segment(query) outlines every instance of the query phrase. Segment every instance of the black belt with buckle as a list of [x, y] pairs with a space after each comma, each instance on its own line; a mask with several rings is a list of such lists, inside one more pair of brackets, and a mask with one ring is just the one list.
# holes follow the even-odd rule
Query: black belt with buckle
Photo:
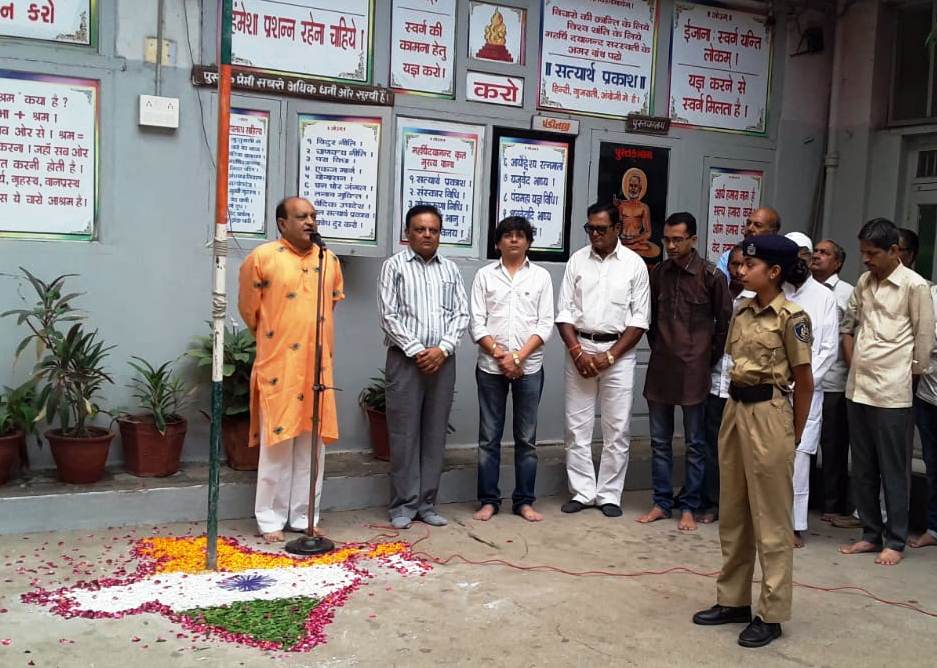
[[763, 384], [747, 386], [730, 383], [729, 390], [730, 397], [735, 401], [747, 404], [758, 403], [773, 399], [775, 386], [770, 384]]
[[620, 337], [620, 333], [593, 333], [576, 330], [576, 333], [578, 337], [598, 343], [607, 342], [612, 342], [617, 341]]

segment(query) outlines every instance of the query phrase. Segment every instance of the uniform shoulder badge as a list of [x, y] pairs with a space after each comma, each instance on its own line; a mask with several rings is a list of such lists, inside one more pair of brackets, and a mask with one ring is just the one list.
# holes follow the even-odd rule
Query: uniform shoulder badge
[[796, 314], [793, 319], [794, 321], [793, 328], [795, 336], [799, 341], [810, 344], [812, 340], [812, 333], [809, 318], [804, 314]]

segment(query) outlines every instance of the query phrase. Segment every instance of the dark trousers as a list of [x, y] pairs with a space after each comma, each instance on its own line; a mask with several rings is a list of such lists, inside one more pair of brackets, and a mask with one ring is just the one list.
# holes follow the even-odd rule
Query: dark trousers
[[648, 400], [652, 451], [652, 469], [653, 503], [669, 515], [676, 504], [684, 510], [695, 512], [700, 509], [700, 493], [703, 481], [705, 449], [704, 403], [688, 406], [681, 406], [683, 417], [685, 445], [685, 481], [679, 500], [675, 503], [672, 482], [673, 460], [672, 441], [674, 429], [674, 405], [660, 403]]
[[822, 488], [823, 492], [822, 513], [848, 515], [853, 511], [848, 497], [849, 493], [848, 459], [849, 453], [849, 433], [845, 392], [824, 392], [820, 440], [820, 446], [822, 454]]
[[434, 510], [442, 470], [448, 421], [451, 407], [456, 376], [455, 360], [453, 355], [446, 359], [439, 371], [431, 375], [422, 374], [415, 361], [396, 348], [388, 348], [386, 363], [386, 407], [389, 437], [391, 472], [391, 501], [389, 510], [391, 518], [402, 516], [412, 518]]
[[515, 487], [512, 496], [512, 508], [516, 513], [522, 506], [534, 503], [537, 466], [536, 439], [537, 415], [544, 382], [544, 373], [542, 368], [537, 372], [512, 380], [501, 374], [491, 374], [476, 368], [479, 410], [480, 409], [477, 494], [480, 503], [493, 505], [497, 511], [500, 507], [501, 497], [499, 486], [501, 455], [501, 441], [504, 429], [508, 391], [512, 394], [513, 415]]
[[[863, 525], [863, 540], [902, 552], [908, 538], [908, 529], [912, 436], [912, 408], [879, 408], [846, 400], [853, 466], [853, 487], [856, 506]], [[883, 522], [879, 500], [880, 485], [884, 490], [888, 522]]]
[[927, 521], [927, 530], [937, 536], [937, 407], [915, 396], [913, 409], [915, 420], [921, 439], [928, 486]]
[[718, 510], [719, 504], [720, 483], [718, 451], [718, 436], [727, 399], [718, 396], [713, 394], [709, 394], [706, 401], [705, 414], [705, 440], [703, 485], [702, 483], [700, 509], [704, 511]]

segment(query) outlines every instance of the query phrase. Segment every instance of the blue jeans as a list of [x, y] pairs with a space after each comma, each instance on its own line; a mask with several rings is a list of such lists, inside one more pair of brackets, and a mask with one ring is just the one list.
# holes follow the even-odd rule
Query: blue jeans
[[479, 407], [480, 411], [477, 496], [480, 503], [493, 505], [496, 511], [500, 508], [501, 498], [499, 486], [501, 455], [501, 441], [505, 422], [507, 395], [510, 388], [512, 394], [514, 447], [515, 487], [512, 497], [514, 513], [523, 505], [533, 504], [535, 497], [535, 486], [537, 467], [536, 439], [537, 415], [544, 382], [543, 369], [515, 380], [511, 380], [500, 374], [490, 374], [476, 368]]
[[913, 410], [916, 424], [920, 435], [928, 485], [927, 524], [927, 530], [937, 537], [937, 407], [915, 396]]
[[[673, 459], [672, 442], [674, 427], [674, 406], [648, 401], [652, 450], [652, 479], [654, 504], [669, 514], [675, 506], [672, 482]], [[685, 479], [683, 491], [680, 497], [680, 508], [693, 512], [700, 510], [706, 446], [705, 431], [705, 402], [692, 406], [682, 406], [686, 447]]]

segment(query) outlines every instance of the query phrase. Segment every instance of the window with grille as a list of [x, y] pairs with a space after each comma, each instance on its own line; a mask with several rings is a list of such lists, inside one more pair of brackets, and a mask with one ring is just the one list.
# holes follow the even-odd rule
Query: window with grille
[[923, 150], [918, 152], [918, 159], [915, 178], [930, 178], [937, 177], [937, 150]]
[[895, 20], [894, 65], [890, 111], [891, 122], [932, 121], [937, 118], [937, 65], [935, 61], [935, 40], [930, 37], [933, 29], [937, 35], [937, 0], [918, 0], [900, 4], [895, 10]]

